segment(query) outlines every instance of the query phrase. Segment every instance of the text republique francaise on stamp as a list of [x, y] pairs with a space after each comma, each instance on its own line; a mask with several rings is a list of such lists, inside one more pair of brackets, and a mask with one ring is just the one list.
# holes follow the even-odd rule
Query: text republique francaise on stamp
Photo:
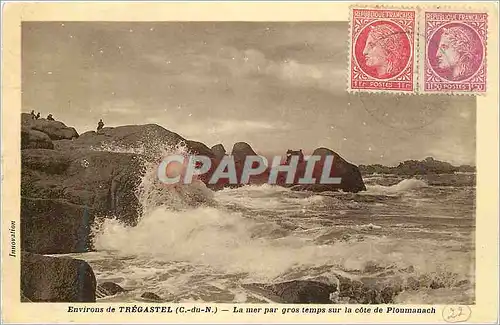
[[352, 91], [418, 94], [481, 94], [486, 92], [486, 73], [487, 13], [417, 8], [412, 9], [384, 8], [376, 7], [372, 8], [351, 8], [350, 15], [349, 77], [347, 90]]
[[422, 13], [421, 22], [424, 26], [421, 29], [423, 39], [420, 57], [421, 61], [420, 78], [420, 91], [424, 93], [465, 93], [474, 94], [486, 92], [486, 67], [487, 13], [440, 11], [433, 10]]
[[406, 10], [399, 9], [361, 8], [352, 8], [350, 18], [351, 22], [350, 37], [349, 73], [350, 77], [348, 85], [349, 90], [374, 91], [383, 91], [412, 92], [416, 89], [416, 79], [414, 74], [415, 64], [415, 45], [416, 11], [412, 9]]

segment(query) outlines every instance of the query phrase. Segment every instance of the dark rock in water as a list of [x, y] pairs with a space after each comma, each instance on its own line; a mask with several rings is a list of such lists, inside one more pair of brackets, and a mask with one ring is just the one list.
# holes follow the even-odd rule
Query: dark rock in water
[[61, 200], [43, 199], [33, 199], [21, 197], [21, 233], [22, 248], [24, 251], [45, 254], [49, 254], [75, 252], [85, 252], [90, 250], [91, 246], [91, 227], [94, 217], [93, 210], [85, 206], [72, 204]]
[[154, 293], [148, 292], [146, 292], [141, 295], [141, 298], [154, 301], [160, 301], [163, 299]]
[[[343, 181], [339, 184], [330, 184], [331, 189], [340, 189], [346, 192], [353, 192], [366, 191], [366, 187], [360, 172], [359, 171], [358, 167], [348, 162], [337, 153], [329, 149], [325, 148], [319, 148], [313, 151], [313, 156], [316, 155], [323, 157], [330, 156], [334, 156], [332, 170], [330, 177], [341, 177]], [[319, 179], [319, 172], [317, 176], [313, 173], [314, 176]]]
[[53, 121], [44, 119], [40, 119], [36, 120], [32, 118], [30, 114], [22, 113], [21, 116], [21, 123], [23, 128], [28, 129], [39, 131], [46, 134], [50, 139], [55, 140], [67, 139], [70, 140], [74, 138], [78, 138], [78, 134], [75, 129], [71, 127], [67, 127], [64, 123], [57, 121]]
[[96, 279], [92, 269], [87, 262], [81, 260], [64, 257], [52, 257], [22, 252], [21, 259], [21, 289], [26, 298], [34, 302], [95, 302]]
[[217, 159], [221, 159], [226, 155], [226, 151], [223, 145], [221, 144], [217, 144], [212, 147], [211, 150]]
[[116, 284], [113, 282], [105, 282], [101, 284], [100, 283], [99, 287], [105, 290], [109, 293], [114, 294], [126, 291], [122, 287], [117, 284]]
[[333, 303], [330, 299], [330, 294], [336, 291], [337, 289], [336, 285], [324, 283], [316, 281], [306, 280], [295, 280], [274, 284], [253, 284], [245, 285], [246, 288], [254, 291], [276, 302], [281, 303]]
[[244, 287], [277, 303], [323, 303], [327, 304], [338, 303], [373, 304], [386, 304], [393, 303], [396, 296], [404, 289], [399, 283], [385, 281], [377, 277], [371, 278], [351, 279], [341, 275], [332, 273], [331, 275], [290, 281], [273, 284], [252, 284], [244, 285]]
[[24, 127], [21, 131], [21, 149], [54, 149], [54, 145], [50, 138], [47, 134], [40, 131], [29, 129]]
[[[361, 176], [361, 174], [357, 166], [350, 163], [345, 160], [332, 150], [325, 148], [319, 148], [314, 151], [312, 155], [321, 157], [321, 159], [315, 163], [313, 173], [313, 178], [317, 180], [315, 184], [306, 184], [302, 185], [298, 184], [298, 179], [304, 175], [307, 166], [307, 162], [304, 162], [298, 165], [294, 183], [296, 185], [288, 185], [292, 190], [301, 191], [307, 191], [320, 192], [341, 190], [345, 192], [357, 192], [366, 190], [366, 187]], [[321, 179], [325, 162], [326, 156], [333, 156], [333, 163], [329, 175], [324, 175], [331, 177], [341, 177], [341, 184], [325, 184], [321, 183]], [[285, 174], [281, 174], [279, 178], [278, 184], [284, 184]]]
[[331, 303], [330, 294], [336, 290], [336, 286], [307, 280], [298, 280], [294, 281], [286, 282], [269, 286], [270, 290], [275, 294], [283, 299], [284, 302], [289, 303]]
[[120, 286], [119, 285], [112, 282], [105, 282], [103, 283], [98, 285], [96, 289], [96, 296], [99, 298], [107, 297], [108, 296], [112, 296], [122, 292], [123, 292], [127, 291]]

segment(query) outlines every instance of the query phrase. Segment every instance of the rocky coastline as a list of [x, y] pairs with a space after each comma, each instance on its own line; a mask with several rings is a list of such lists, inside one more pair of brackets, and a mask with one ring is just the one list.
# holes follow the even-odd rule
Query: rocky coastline
[[466, 173], [476, 173], [476, 167], [474, 166], [466, 165], [454, 166], [450, 163], [437, 160], [432, 157], [428, 157], [422, 160], [407, 160], [402, 162], [396, 166], [385, 166], [380, 164], [366, 165], [359, 165], [359, 169], [362, 175], [381, 174], [389, 175], [410, 176], [422, 175], [443, 174]]
[[[92, 251], [92, 227], [100, 218], [116, 218], [130, 226], [136, 226], [143, 208], [137, 194], [147, 163], [156, 163], [163, 150], [183, 145], [189, 153], [208, 156], [215, 164], [227, 154], [225, 149], [220, 143], [211, 148], [200, 142], [189, 140], [156, 124], [105, 127], [98, 132], [90, 131], [79, 135], [75, 129], [61, 122], [42, 119], [35, 120], [28, 114], [21, 114], [21, 300], [28, 302], [92, 302], [99, 298], [118, 294], [127, 291], [112, 283], [98, 284], [90, 265], [84, 261], [67, 257], [45, 256], [51, 254], [78, 253]], [[250, 288], [261, 293], [273, 301], [287, 303], [330, 303], [334, 302], [387, 303], [408, 284], [385, 286], [375, 285], [370, 281], [353, 281], [338, 275], [332, 275], [331, 279], [311, 279], [293, 280], [270, 284], [251, 284]], [[315, 184], [305, 186], [292, 184], [292, 190], [360, 192], [366, 190], [361, 174], [386, 172], [381, 166], [356, 166], [348, 162], [337, 153], [327, 148], [317, 148], [313, 154], [323, 156], [334, 155], [334, 163], [330, 177], [342, 176], [342, 183], [329, 185]], [[256, 154], [246, 142], [237, 142], [232, 149], [231, 155], [235, 157], [237, 173], [240, 178], [245, 156]], [[158, 297], [155, 293], [145, 292], [142, 298], [148, 301], [169, 301], [164, 297]], [[415, 167], [406, 162], [394, 169], [388, 169], [391, 173]], [[251, 179], [252, 185], [265, 183], [267, 174]], [[218, 190], [230, 185], [222, 182], [207, 187]], [[442, 164], [439, 169], [453, 170]], [[428, 286], [440, 284], [423, 283], [418, 285]], [[207, 182], [212, 169], [202, 181]], [[426, 160], [427, 165], [436, 163]]]

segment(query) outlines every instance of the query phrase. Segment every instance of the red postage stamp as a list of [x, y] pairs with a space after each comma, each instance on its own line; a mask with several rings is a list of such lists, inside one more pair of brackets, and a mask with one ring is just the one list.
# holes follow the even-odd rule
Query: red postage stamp
[[487, 21], [488, 15], [484, 13], [450, 12], [436, 11], [425, 11], [423, 14], [421, 31], [424, 42], [420, 45], [421, 51], [420, 57], [422, 61], [421, 66], [419, 88], [420, 92], [435, 93], [486, 93], [486, 59]]
[[348, 90], [353, 91], [384, 92], [414, 92], [416, 88], [415, 65], [415, 39], [416, 11], [409, 9], [363, 8], [352, 8], [350, 15], [351, 26], [350, 31], [349, 71]]

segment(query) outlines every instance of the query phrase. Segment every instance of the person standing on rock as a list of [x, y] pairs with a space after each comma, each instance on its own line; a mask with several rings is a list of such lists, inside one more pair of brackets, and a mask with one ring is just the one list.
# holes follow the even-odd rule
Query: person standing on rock
[[104, 124], [101, 118], [99, 122], [98, 121], [97, 131], [100, 131], [104, 126]]
[[54, 121], [54, 119], [52, 115], [53, 114], [48, 114], [47, 119], [47, 120]]
[[39, 119], [41, 114], [40, 113], [39, 111], [35, 117], [35, 119]]
[[31, 114], [32, 119], [35, 119], [35, 114], [33, 109], [30, 114]]

